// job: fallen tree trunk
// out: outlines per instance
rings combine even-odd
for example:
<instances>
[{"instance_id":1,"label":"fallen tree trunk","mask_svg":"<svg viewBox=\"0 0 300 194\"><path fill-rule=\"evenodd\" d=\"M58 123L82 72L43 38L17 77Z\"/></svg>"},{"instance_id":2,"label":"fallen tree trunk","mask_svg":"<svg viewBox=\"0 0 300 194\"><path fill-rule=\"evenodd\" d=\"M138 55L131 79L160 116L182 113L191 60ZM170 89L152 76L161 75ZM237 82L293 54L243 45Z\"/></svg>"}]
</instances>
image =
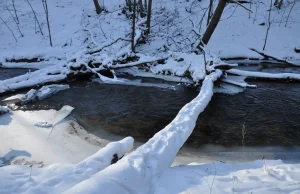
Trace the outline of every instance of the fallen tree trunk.
<instances>
[{"instance_id":1,"label":"fallen tree trunk","mask_svg":"<svg viewBox=\"0 0 300 194\"><path fill-rule=\"evenodd\" d=\"M213 94L213 82L217 80L223 73L219 70L206 76L199 94L196 98L182 108L172 122L159 132L146 143L140 147L134 152L125 157L117 163L96 174L90 178L80 183L69 190L66 191L65 194L77 193L79 194L88 193L92 194L101 192L103 194L119 193L126 194L153 193L153 183L154 179L162 174L164 170L170 167L174 160L179 150L190 135L195 127L196 121L199 115L206 107L210 101Z\"/></svg>"},{"instance_id":2,"label":"fallen tree trunk","mask_svg":"<svg viewBox=\"0 0 300 194\"><path fill-rule=\"evenodd\" d=\"M118 69L123 68L136 66L145 64L150 63L156 62L159 61L163 61L169 58L168 57L167 55L166 57L156 58L152 58L144 60L142 60L138 61L125 64L119 64L113 65L108 68L112 69Z\"/></svg>"},{"instance_id":3,"label":"fallen tree trunk","mask_svg":"<svg viewBox=\"0 0 300 194\"><path fill-rule=\"evenodd\" d=\"M61 193L68 189L74 185L79 183L87 178L92 176L100 171L117 162L121 158L129 151L133 148L133 138L129 137L124 139L117 142L112 142L108 144L103 148L101 148L98 152L79 163L75 165L68 167L63 166L62 169L53 164L45 169L49 174L45 180L38 181L36 184L29 188L26 192L29 193L39 193L38 191L45 190L45 186L49 181L58 180L60 185L60 188L52 187L47 188L47 193ZM76 174L76 179L74 179L74 174ZM54 170L57 173L53 173Z\"/></svg>"},{"instance_id":4,"label":"fallen tree trunk","mask_svg":"<svg viewBox=\"0 0 300 194\"><path fill-rule=\"evenodd\" d=\"M225 72L235 75L245 76L248 78L257 78L272 79L295 80L300 81L300 74L290 73L280 73L276 74L261 72L257 72L247 71L235 69L230 69L232 70L228 70Z\"/></svg>"}]
</instances>

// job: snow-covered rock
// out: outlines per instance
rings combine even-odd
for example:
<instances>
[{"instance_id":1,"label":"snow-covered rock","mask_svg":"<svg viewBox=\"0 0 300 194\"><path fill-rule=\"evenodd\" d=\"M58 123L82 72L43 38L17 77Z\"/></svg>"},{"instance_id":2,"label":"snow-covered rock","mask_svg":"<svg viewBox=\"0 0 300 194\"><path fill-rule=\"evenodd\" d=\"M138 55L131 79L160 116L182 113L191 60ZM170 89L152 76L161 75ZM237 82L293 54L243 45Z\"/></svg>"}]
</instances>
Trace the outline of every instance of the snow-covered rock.
<instances>
[{"instance_id":1,"label":"snow-covered rock","mask_svg":"<svg viewBox=\"0 0 300 194\"><path fill-rule=\"evenodd\" d=\"M51 96L59 92L60 91L65 90L69 88L69 85L65 85L54 84L50 85L44 86L38 90L32 89L22 98L21 99L23 102L27 102L37 100L42 100Z\"/></svg>"},{"instance_id":2,"label":"snow-covered rock","mask_svg":"<svg viewBox=\"0 0 300 194\"><path fill-rule=\"evenodd\" d=\"M10 108L3 106L0 105L0 115L5 114L11 112Z\"/></svg>"}]
</instances>

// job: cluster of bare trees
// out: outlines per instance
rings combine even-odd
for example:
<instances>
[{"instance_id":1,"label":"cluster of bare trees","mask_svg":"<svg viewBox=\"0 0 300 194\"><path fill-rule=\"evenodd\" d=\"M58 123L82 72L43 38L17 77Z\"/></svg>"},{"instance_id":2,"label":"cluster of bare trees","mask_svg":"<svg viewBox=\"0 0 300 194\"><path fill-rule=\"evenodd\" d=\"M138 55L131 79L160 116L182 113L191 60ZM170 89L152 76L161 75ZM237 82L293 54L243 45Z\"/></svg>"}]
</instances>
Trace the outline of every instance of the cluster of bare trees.
<instances>
[{"instance_id":1,"label":"cluster of bare trees","mask_svg":"<svg viewBox=\"0 0 300 194\"><path fill-rule=\"evenodd\" d=\"M231 0L219 0L218 4L213 14L212 15L213 9L213 0L210 0L209 8L208 9L207 24L207 28L204 34L203 35L201 40L197 47L198 49L202 50L202 47L208 43L213 33L219 22L225 7L227 3L235 3L240 6L244 8L248 11L249 11L249 19L250 17L250 13L252 13L252 11L248 9L239 2L241 1ZM263 46L263 50L266 50L265 49L267 42L269 32L272 23L271 18L272 5L279 9L281 9L283 4L283 0L275 0L274 4L273 4L273 0L271 0L270 6L268 12L267 30L266 32L264 44ZM293 0L292 5L290 9L286 20L285 26L286 28L291 13L297 1L298 0ZM252 3L252 2L245 2L250 3L250 8Z\"/></svg>"},{"instance_id":2,"label":"cluster of bare trees","mask_svg":"<svg viewBox=\"0 0 300 194\"><path fill-rule=\"evenodd\" d=\"M7 11L8 11L17 27L19 34L20 32L21 37L24 37L24 35L21 31L19 24L20 24L20 20L18 14L17 8L16 7L15 0L12 0L12 4L14 15L8 7L7 5L6 10ZM52 38L49 19L49 14L47 0L41 0L42 2L45 13L49 37L50 46L52 47L53 46L52 42ZM30 8L33 14L35 22L35 33L39 32L42 34L40 35L44 35L41 24L33 7L29 0L26 0L26 1ZM0 19L10 31L14 38L17 43L17 39L13 31L9 26L7 22L0 16ZM37 30L37 26L38 28L40 30Z\"/></svg>"},{"instance_id":3,"label":"cluster of bare trees","mask_svg":"<svg viewBox=\"0 0 300 194\"><path fill-rule=\"evenodd\" d=\"M235 3L249 11L249 18L251 11L251 6L254 1L221 0L217 2L213 0L210 0L207 10L207 19L206 24L207 28L201 37L201 40L197 46L201 51L203 46L207 45L219 22L226 5L229 3ZM134 40L136 28L136 23L139 18L146 18L146 30L143 32L146 34L150 34L151 26L152 0L125 0L126 6L129 12L128 15L132 20L132 28L131 47L134 52ZM264 43L263 50L265 49L268 37L269 31L271 27L272 22L271 17L271 10L274 9L273 6L278 9L282 8L284 4L292 4L289 11L285 22L285 26L287 26L291 12L295 5L299 0L288 1L280 0L274 0L276 1L271 0L270 9L268 10L269 14L268 13L267 29ZM11 0L12 5L13 9L7 9L13 19L14 22L17 26L18 31L22 37L24 36L19 26L20 22L17 9L15 4L15 0ZM29 6L33 14L35 22L35 32L44 35L43 31L42 26L32 5L29 0L25 0ZM53 46L51 32L49 17L49 13L48 9L47 0L41 0L44 9L48 31L50 45ZM105 7L101 7L98 0L93 0L93 1L97 14L101 14ZM4 19L0 17L0 19L10 31L17 42L17 38L12 29L9 25ZM241 2L245 2L250 3L250 9L246 8ZM217 4L215 9L214 4ZM256 12L254 19L255 21ZM256 8L257 11L257 5Z\"/></svg>"},{"instance_id":4,"label":"cluster of bare trees","mask_svg":"<svg viewBox=\"0 0 300 194\"><path fill-rule=\"evenodd\" d=\"M146 17L147 15L146 28L147 28L146 33L148 34L150 33L151 23L152 2L152 0L144 0L144 3L143 0L125 0L126 7L127 7L130 13L129 14L132 18L132 23L131 42L131 48L133 52L135 49L136 21L138 17L136 16L140 16L142 18ZM99 14L102 12L103 8L102 9L98 1L99 0L93 0L97 14ZM146 12L147 9L147 14Z\"/></svg>"}]
</instances>

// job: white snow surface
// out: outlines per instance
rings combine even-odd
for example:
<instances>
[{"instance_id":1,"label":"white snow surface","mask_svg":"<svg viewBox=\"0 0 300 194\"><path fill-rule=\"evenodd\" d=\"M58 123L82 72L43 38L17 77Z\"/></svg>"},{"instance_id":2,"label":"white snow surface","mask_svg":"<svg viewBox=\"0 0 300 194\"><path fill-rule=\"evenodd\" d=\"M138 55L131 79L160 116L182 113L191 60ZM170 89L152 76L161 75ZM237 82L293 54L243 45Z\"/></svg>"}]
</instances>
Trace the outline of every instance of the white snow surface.
<instances>
[{"instance_id":1,"label":"white snow surface","mask_svg":"<svg viewBox=\"0 0 300 194\"><path fill-rule=\"evenodd\" d=\"M132 148L133 139L129 137L119 142L109 144L98 152L99 146L94 145L71 133L74 128L73 121L65 119L73 109L68 106L59 111L14 111L0 116L0 193L104 193L114 194L125 193L153 193L157 194L172 193L282 193L300 194L300 165L284 163L280 161L258 161L245 164L226 164L219 162L208 164L195 164L170 167L177 153L194 128L196 119L209 102L213 94L213 82L222 74L219 70L206 77L203 56L192 53L206 27L206 15L201 25L201 20L209 0L195 1L173 0L153 0L153 17L151 33L146 44L138 45L136 49L141 55L141 61L152 60L157 56L171 55L165 64L158 64L150 68L150 72L166 74L181 77L188 70L194 82L205 79L200 94L180 111L174 120L145 144L112 166L111 161L116 153L119 158ZM17 37L17 43L8 28L0 20L0 64L5 67L37 68L41 70L6 80L0 82L0 93L25 87L31 87L41 84L64 80L70 71L69 66L71 60L76 58L76 65L85 64L92 57L85 52L102 48L101 54L93 55L94 60L110 67L113 59L122 58L123 54L130 54L129 45L127 40L130 36L131 22L121 13L125 0L98 1L109 11L96 16L92 2L77 0L48 0L50 22L54 47L50 47L47 32L44 11L40 0L30 0L40 22L44 36L38 30L29 6L26 2L15 0L20 22L20 28L25 37L21 37L7 8L12 11L11 1L0 1L1 16L9 25ZM263 58L248 48L255 48L261 52L267 27L259 24L266 23L270 0L263 3L257 0L252 0L252 13L249 19L249 13L235 4L228 4L212 38L206 48L208 62L213 61L213 64L221 64L220 58L227 57ZM265 52L278 58L299 62L300 55L294 52L294 48L299 48L300 43L299 34L300 3L296 3L286 28L284 26L291 4L287 0L281 10L272 9L271 15L272 23ZM226 72L246 77L263 77L283 79L287 78L300 79L299 75L287 73L277 74L251 72L233 69ZM48 167L40 168L7 164L24 159L33 162L41 161ZM244 87L248 86L244 81L227 77L227 81ZM8 62L13 59L21 60L26 59L37 59L37 63L17 62ZM40 91L41 96L48 95L51 89L45 87ZM32 90L27 96L34 99L37 92ZM142 33L138 28L135 42ZM106 79L111 82L116 79ZM132 61L131 66L136 64Z\"/></svg>"},{"instance_id":2,"label":"white snow surface","mask_svg":"<svg viewBox=\"0 0 300 194\"><path fill-rule=\"evenodd\" d=\"M76 163L96 152L98 148L98 146L91 145L77 136L70 134L70 131L74 130L72 126L75 121L69 120L62 120L69 114L73 107L66 106L59 111L52 110L42 111L14 111L10 114L0 115L0 134L1 132L0 140L1 144L0 149L0 158L4 158L7 160L18 159L19 157L24 158L27 160L40 161L47 165L55 163ZM34 125L39 122L47 122L52 124L55 128L40 128ZM75 129L79 131L81 129Z\"/></svg>"}]
</instances>

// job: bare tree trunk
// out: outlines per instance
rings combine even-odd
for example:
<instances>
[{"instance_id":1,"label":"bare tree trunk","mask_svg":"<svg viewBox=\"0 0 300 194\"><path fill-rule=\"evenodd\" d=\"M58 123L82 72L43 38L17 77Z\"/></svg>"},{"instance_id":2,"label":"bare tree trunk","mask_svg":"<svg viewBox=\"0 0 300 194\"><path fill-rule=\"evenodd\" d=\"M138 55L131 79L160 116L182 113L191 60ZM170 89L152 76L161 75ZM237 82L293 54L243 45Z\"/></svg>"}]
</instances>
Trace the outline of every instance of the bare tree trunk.
<instances>
[{"instance_id":1,"label":"bare tree trunk","mask_svg":"<svg viewBox=\"0 0 300 194\"><path fill-rule=\"evenodd\" d=\"M147 19L147 34L150 34L150 30L151 20L152 6L152 0L148 0L148 4Z\"/></svg>"},{"instance_id":2,"label":"bare tree trunk","mask_svg":"<svg viewBox=\"0 0 300 194\"><path fill-rule=\"evenodd\" d=\"M147 0L144 0L145 11L146 9L147 11Z\"/></svg>"},{"instance_id":3,"label":"bare tree trunk","mask_svg":"<svg viewBox=\"0 0 300 194\"><path fill-rule=\"evenodd\" d=\"M296 0L294 0L294 1L290 10L288 16L286 20L285 27L287 27L288 19L289 21L290 14L294 6L295 6Z\"/></svg>"},{"instance_id":4,"label":"bare tree trunk","mask_svg":"<svg viewBox=\"0 0 300 194\"><path fill-rule=\"evenodd\" d=\"M203 36L202 40L197 47L198 48L201 50L202 50L201 47L207 44L209 41L213 33L219 22L225 7L227 2L227 0L219 0L219 2L215 11L207 28Z\"/></svg>"},{"instance_id":5,"label":"bare tree trunk","mask_svg":"<svg viewBox=\"0 0 300 194\"><path fill-rule=\"evenodd\" d=\"M29 5L30 6L35 18L35 20L37 23L39 27L41 34L44 35L43 33L39 22L35 12L30 2L28 1L30 0L27 0L27 2Z\"/></svg>"},{"instance_id":6,"label":"bare tree trunk","mask_svg":"<svg viewBox=\"0 0 300 194\"><path fill-rule=\"evenodd\" d=\"M249 10L250 10L252 9L252 0L250 0L250 6ZM249 11L249 15L248 17L250 20L251 16L251 12Z\"/></svg>"},{"instance_id":7,"label":"bare tree trunk","mask_svg":"<svg viewBox=\"0 0 300 194\"><path fill-rule=\"evenodd\" d=\"M210 0L209 9L208 11L207 24L206 26L208 26L210 21L211 15L213 4L213 0Z\"/></svg>"},{"instance_id":8,"label":"bare tree trunk","mask_svg":"<svg viewBox=\"0 0 300 194\"><path fill-rule=\"evenodd\" d=\"M50 45L51 47L53 46L52 42L51 29L50 30L49 16L48 9L47 0L41 0L43 1L43 5L46 17L47 24L49 36Z\"/></svg>"},{"instance_id":9,"label":"bare tree trunk","mask_svg":"<svg viewBox=\"0 0 300 194\"><path fill-rule=\"evenodd\" d=\"M102 10L99 4L98 0L93 0L96 10L96 13L99 14L100 14Z\"/></svg>"},{"instance_id":10,"label":"bare tree trunk","mask_svg":"<svg viewBox=\"0 0 300 194\"><path fill-rule=\"evenodd\" d=\"M15 5L15 1L13 0L12 1L12 2L14 10L17 23L18 24L19 24L19 20L16 9Z\"/></svg>"},{"instance_id":11,"label":"bare tree trunk","mask_svg":"<svg viewBox=\"0 0 300 194\"><path fill-rule=\"evenodd\" d=\"M266 34L264 43L263 50L265 50L266 45L269 32L271 25L271 18L272 4L272 0L271 0L270 9L269 8L268 22L268 26Z\"/></svg>"},{"instance_id":12,"label":"bare tree trunk","mask_svg":"<svg viewBox=\"0 0 300 194\"><path fill-rule=\"evenodd\" d=\"M135 45L135 39L134 41L135 37L135 28L136 12L136 0L133 0L133 16L132 23L133 21L132 28L132 33L131 44L131 48L134 53Z\"/></svg>"},{"instance_id":13,"label":"bare tree trunk","mask_svg":"<svg viewBox=\"0 0 300 194\"><path fill-rule=\"evenodd\" d=\"M142 0L140 0L138 1L139 7L140 17L144 18L143 17L145 16L144 9L143 5Z\"/></svg>"},{"instance_id":14,"label":"bare tree trunk","mask_svg":"<svg viewBox=\"0 0 300 194\"><path fill-rule=\"evenodd\" d=\"M9 9L7 7L7 10L10 14L17 26L17 28L22 38L23 36L24 38L24 36L19 27L19 21L18 23L17 18L14 17Z\"/></svg>"},{"instance_id":15,"label":"bare tree trunk","mask_svg":"<svg viewBox=\"0 0 300 194\"><path fill-rule=\"evenodd\" d=\"M130 12L132 12L132 1L130 0L128 0L128 7Z\"/></svg>"}]
</instances>

